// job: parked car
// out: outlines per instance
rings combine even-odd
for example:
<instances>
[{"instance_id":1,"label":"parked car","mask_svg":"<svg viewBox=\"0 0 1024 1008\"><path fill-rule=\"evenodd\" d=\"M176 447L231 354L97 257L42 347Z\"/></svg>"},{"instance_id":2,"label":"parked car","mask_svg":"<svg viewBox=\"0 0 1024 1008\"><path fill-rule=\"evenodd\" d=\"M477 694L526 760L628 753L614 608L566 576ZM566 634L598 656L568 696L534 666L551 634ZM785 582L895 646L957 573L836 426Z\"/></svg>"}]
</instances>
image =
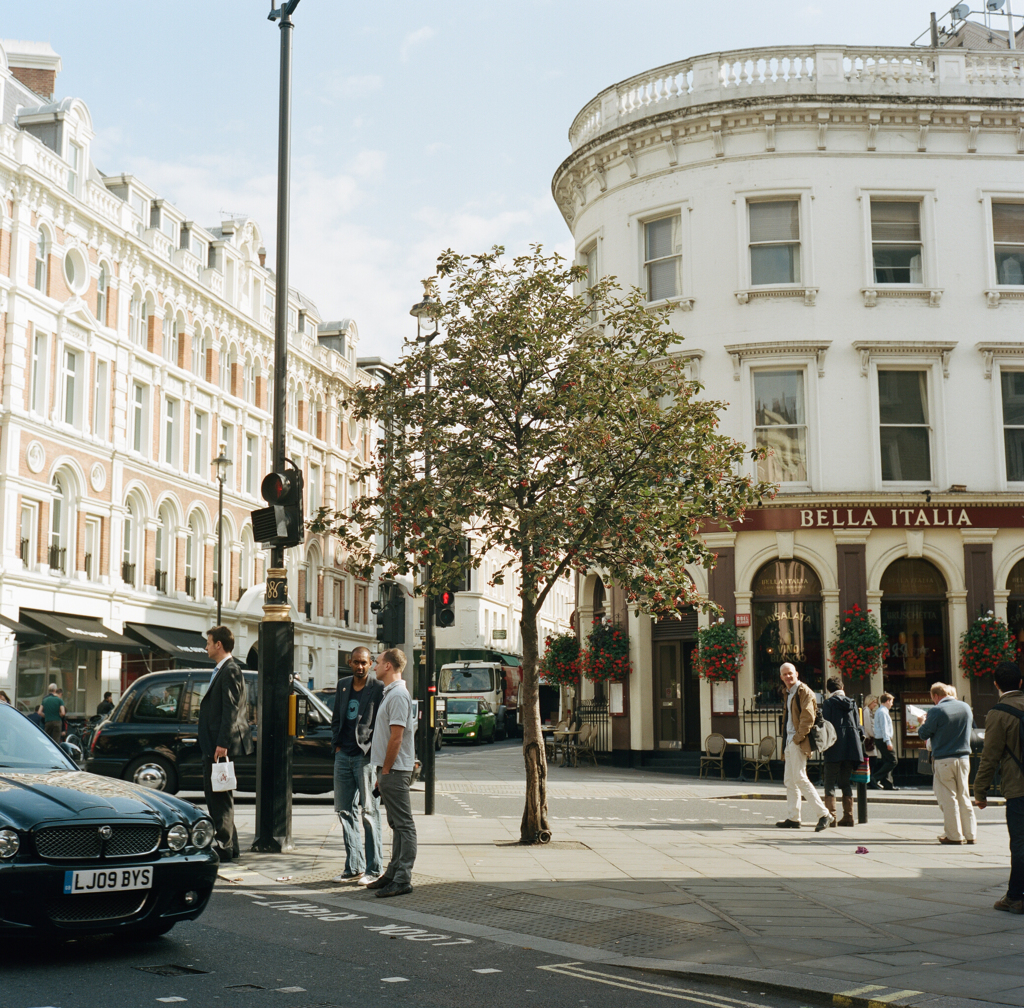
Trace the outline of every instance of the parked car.
<instances>
[{"instance_id":1,"label":"parked car","mask_svg":"<svg viewBox=\"0 0 1024 1008\"><path fill-rule=\"evenodd\" d=\"M0 703L0 936L23 936L37 929L71 936L111 932L151 937L168 932L178 921L196 919L206 908L216 877L218 858L211 846L215 827L205 813L189 803L125 781L104 780L79 770L67 753L15 708Z\"/></svg>"},{"instance_id":2,"label":"parked car","mask_svg":"<svg viewBox=\"0 0 1024 1008\"><path fill-rule=\"evenodd\" d=\"M209 685L212 668L156 672L140 677L128 687L115 709L83 738L85 752L84 769L98 775L120 778L172 794L180 790L203 791L203 767L197 732L200 703ZM303 685L295 680L291 689L305 710L293 747L293 786L296 793L317 794L333 791L333 758L331 739L331 712ZM239 791L255 792L256 754L234 758ZM254 742L258 744L257 713L257 672L244 671L250 728Z\"/></svg>"},{"instance_id":3,"label":"parked car","mask_svg":"<svg viewBox=\"0 0 1024 1008\"><path fill-rule=\"evenodd\" d=\"M475 699L458 699L446 698L445 726L441 732L445 743L466 741L477 745L483 742L494 743L496 735L496 718L487 702Z\"/></svg>"},{"instance_id":4,"label":"parked car","mask_svg":"<svg viewBox=\"0 0 1024 1008\"><path fill-rule=\"evenodd\" d=\"M326 687L313 691L313 695L317 697L333 713L337 692L335 687L331 687Z\"/></svg>"}]
</instances>

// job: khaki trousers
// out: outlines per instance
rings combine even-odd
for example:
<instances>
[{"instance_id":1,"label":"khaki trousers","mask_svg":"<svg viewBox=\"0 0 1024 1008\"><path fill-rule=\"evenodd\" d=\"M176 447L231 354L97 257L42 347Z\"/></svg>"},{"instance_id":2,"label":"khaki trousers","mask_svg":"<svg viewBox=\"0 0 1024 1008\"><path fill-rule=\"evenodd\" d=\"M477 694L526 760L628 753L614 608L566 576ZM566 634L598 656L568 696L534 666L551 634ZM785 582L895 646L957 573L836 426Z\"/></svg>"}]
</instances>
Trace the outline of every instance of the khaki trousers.
<instances>
[{"instance_id":1,"label":"khaki trousers","mask_svg":"<svg viewBox=\"0 0 1024 1008\"><path fill-rule=\"evenodd\" d=\"M796 743L791 742L785 749L784 781L787 792L787 819L797 822L801 822L801 798L806 799L815 810L815 820L827 814L827 809L809 779L806 770L808 758Z\"/></svg>"},{"instance_id":2,"label":"khaki trousers","mask_svg":"<svg viewBox=\"0 0 1024 1008\"><path fill-rule=\"evenodd\" d=\"M944 836L950 840L974 840L976 836L976 821L968 785L969 756L933 760L933 790L944 819Z\"/></svg>"}]
</instances>

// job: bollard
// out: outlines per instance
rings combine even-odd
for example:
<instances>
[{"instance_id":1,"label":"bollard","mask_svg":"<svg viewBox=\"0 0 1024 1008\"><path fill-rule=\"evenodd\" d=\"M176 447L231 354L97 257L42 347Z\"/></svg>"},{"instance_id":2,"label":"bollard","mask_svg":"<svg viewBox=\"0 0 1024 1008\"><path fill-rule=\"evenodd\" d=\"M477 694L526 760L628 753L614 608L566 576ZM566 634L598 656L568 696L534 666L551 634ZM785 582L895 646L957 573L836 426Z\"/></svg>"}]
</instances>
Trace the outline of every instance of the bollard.
<instances>
[{"instance_id":1,"label":"bollard","mask_svg":"<svg viewBox=\"0 0 1024 1008\"><path fill-rule=\"evenodd\" d=\"M868 822L867 803L867 787L866 783L859 783L857 786L857 801L858 823L861 824Z\"/></svg>"}]
</instances>

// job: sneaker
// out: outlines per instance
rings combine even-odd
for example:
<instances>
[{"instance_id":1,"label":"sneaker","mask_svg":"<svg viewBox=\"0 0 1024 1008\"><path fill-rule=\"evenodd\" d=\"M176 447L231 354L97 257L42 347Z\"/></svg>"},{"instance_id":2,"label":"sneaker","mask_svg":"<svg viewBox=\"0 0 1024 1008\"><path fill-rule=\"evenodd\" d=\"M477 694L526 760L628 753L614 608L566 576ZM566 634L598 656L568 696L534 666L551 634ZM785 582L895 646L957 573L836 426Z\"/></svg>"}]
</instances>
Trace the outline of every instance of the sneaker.
<instances>
[{"instance_id":1,"label":"sneaker","mask_svg":"<svg viewBox=\"0 0 1024 1008\"><path fill-rule=\"evenodd\" d=\"M938 839L939 844L946 845L962 845L964 841L960 840L953 840L948 838L944 836L939 836Z\"/></svg>"},{"instance_id":2,"label":"sneaker","mask_svg":"<svg viewBox=\"0 0 1024 1008\"><path fill-rule=\"evenodd\" d=\"M799 822L788 819L776 822L776 827L778 828L799 829L801 825Z\"/></svg>"},{"instance_id":3,"label":"sneaker","mask_svg":"<svg viewBox=\"0 0 1024 1008\"><path fill-rule=\"evenodd\" d=\"M826 814L820 817L815 827L815 832L820 832L831 826L836 826L836 820L834 816L826 812Z\"/></svg>"},{"instance_id":4,"label":"sneaker","mask_svg":"<svg viewBox=\"0 0 1024 1008\"><path fill-rule=\"evenodd\" d=\"M330 879L333 882L344 882L359 878L363 873L359 871L346 871Z\"/></svg>"},{"instance_id":5,"label":"sneaker","mask_svg":"<svg viewBox=\"0 0 1024 1008\"><path fill-rule=\"evenodd\" d=\"M409 894L413 892L412 886L408 884L400 884L395 882L391 882L385 887L380 889L375 895L379 898L384 898Z\"/></svg>"},{"instance_id":6,"label":"sneaker","mask_svg":"<svg viewBox=\"0 0 1024 1008\"><path fill-rule=\"evenodd\" d=\"M393 879L381 874L375 881L366 884L366 888L372 890L381 890L393 884Z\"/></svg>"},{"instance_id":7,"label":"sneaker","mask_svg":"<svg viewBox=\"0 0 1024 1008\"><path fill-rule=\"evenodd\" d=\"M1010 900L1008 897L1004 897L993 904L993 908L999 910L1020 915L1024 913L1024 900Z\"/></svg>"},{"instance_id":8,"label":"sneaker","mask_svg":"<svg viewBox=\"0 0 1024 1008\"><path fill-rule=\"evenodd\" d=\"M358 884L361 886L368 886L377 881L380 876L372 873L364 873L358 880Z\"/></svg>"}]
</instances>

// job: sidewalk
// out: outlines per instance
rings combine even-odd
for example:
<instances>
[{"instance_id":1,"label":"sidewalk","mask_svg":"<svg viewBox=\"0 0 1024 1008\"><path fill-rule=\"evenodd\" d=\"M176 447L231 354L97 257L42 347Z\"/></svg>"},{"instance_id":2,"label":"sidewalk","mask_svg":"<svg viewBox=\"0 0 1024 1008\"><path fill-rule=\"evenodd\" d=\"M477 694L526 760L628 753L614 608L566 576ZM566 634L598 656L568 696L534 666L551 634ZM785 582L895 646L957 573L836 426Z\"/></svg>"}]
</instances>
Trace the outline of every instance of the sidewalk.
<instances>
[{"instance_id":1,"label":"sidewalk","mask_svg":"<svg viewBox=\"0 0 1024 1008\"><path fill-rule=\"evenodd\" d=\"M943 848L936 843L939 817L900 821L898 805L888 805L880 817L879 798L924 804L931 794L872 794L872 822L848 830L781 832L759 821L739 826L681 820L669 823L558 820L554 842L538 847L518 847L518 818L417 817L420 847L413 895L383 902L356 887L328 882L341 869L344 851L340 828L329 807L296 806L293 819L296 853L282 856L244 854L241 867L224 866L222 878L239 887L275 884L357 912L523 944L574 958L744 981L748 986L770 986L847 1004L901 1004L948 1008L971 1000L1024 1006L1024 918L991 910L992 902L1003 894L1008 872L1007 836L1001 808L981 813L978 845ZM607 773L550 783L549 792L596 797L670 797L685 800L713 798L740 819L751 794L778 795L776 785L678 779L686 783L615 781ZM439 793L521 794L521 781L439 781ZM251 834L252 808L237 809L243 845Z\"/></svg>"}]
</instances>

